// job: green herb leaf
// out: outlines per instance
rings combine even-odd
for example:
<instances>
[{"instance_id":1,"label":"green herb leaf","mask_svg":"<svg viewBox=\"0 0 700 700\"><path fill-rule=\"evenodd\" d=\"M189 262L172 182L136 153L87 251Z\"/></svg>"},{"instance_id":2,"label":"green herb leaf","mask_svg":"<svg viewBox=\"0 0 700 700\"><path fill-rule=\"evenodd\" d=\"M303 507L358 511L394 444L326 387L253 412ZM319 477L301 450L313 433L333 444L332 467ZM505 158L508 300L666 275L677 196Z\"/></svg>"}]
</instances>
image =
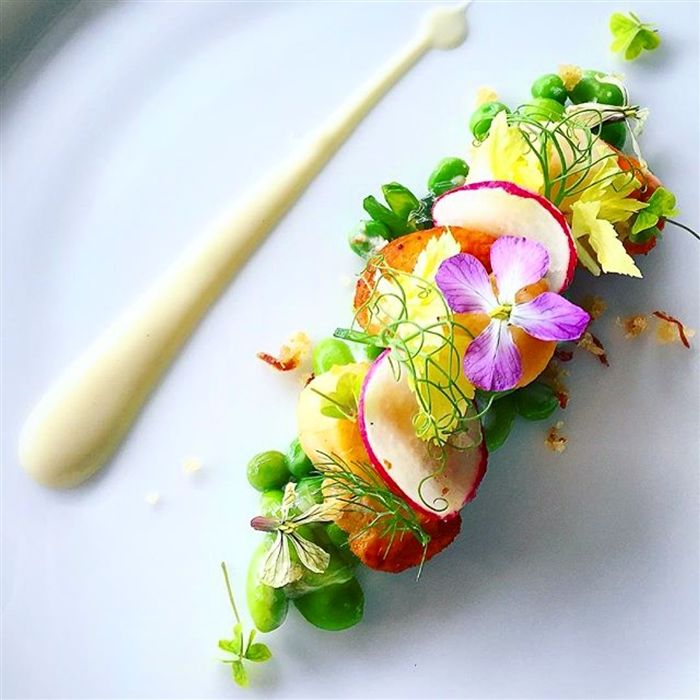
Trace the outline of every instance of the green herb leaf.
<instances>
[{"instance_id":1,"label":"green herb leaf","mask_svg":"<svg viewBox=\"0 0 700 700\"><path fill-rule=\"evenodd\" d=\"M514 394L516 410L519 415L527 420L536 421L543 420L549 417L559 406L559 402L552 388L544 383L538 382L534 382L516 391Z\"/></svg>"},{"instance_id":2,"label":"green herb leaf","mask_svg":"<svg viewBox=\"0 0 700 700\"><path fill-rule=\"evenodd\" d=\"M236 684L241 687L247 687L249 683L248 675L243 663L241 660L235 660L232 664L232 676Z\"/></svg>"},{"instance_id":3,"label":"green herb leaf","mask_svg":"<svg viewBox=\"0 0 700 700\"><path fill-rule=\"evenodd\" d=\"M219 648L226 652L233 654L237 656L241 654L241 647L240 643L238 639L233 639L231 640L219 640L218 644Z\"/></svg>"},{"instance_id":4,"label":"green herb leaf","mask_svg":"<svg viewBox=\"0 0 700 700\"><path fill-rule=\"evenodd\" d=\"M502 447L509 435L512 429L516 414L516 407L515 400L511 394L495 401L484 417L485 440L488 451L492 452Z\"/></svg>"},{"instance_id":5,"label":"green herb leaf","mask_svg":"<svg viewBox=\"0 0 700 700\"><path fill-rule=\"evenodd\" d=\"M639 56L643 50L654 50L660 45L660 37L653 25L643 23L633 12L626 15L619 13L614 13L610 19L610 29L614 39L610 47L613 52L623 54L626 60L633 60Z\"/></svg>"},{"instance_id":6,"label":"green herb leaf","mask_svg":"<svg viewBox=\"0 0 700 700\"><path fill-rule=\"evenodd\" d=\"M251 662L260 663L268 661L272 655L267 645L261 643L257 643L250 646L246 654L245 658Z\"/></svg>"},{"instance_id":7,"label":"green herb leaf","mask_svg":"<svg viewBox=\"0 0 700 700\"><path fill-rule=\"evenodd\" d=\"M408 221L409 217L412 212L420 207L420 203L416 196L405 187L397 182L393 182L382 186L382 192L387 203L393 212L404 221Z\"/></svg>"},{"instance_id":8,"label":"green herb leaf","mask_svg":"<svg viewBox=\"0 0 700 700\"><path fill-rule=\"evenodd\" d=\"M335 391L325 394L317 390L312 388L313 391L324 398L328 403L323 405L320 410L322 414L328 417L339 419L353 420L357 417L359 396L362 382L360 375L349 372L342 375L338 380Z\"/></svg>"},{"instance_id":9,"label":"green herb leaf","mask_svg":"<svg viewBox=\"0 0 700 700\"><path fill-rule=\"evenodd\" d=\"M676 216L678 212L675 195L664 187L660 187L654 191L647 203L646 207L638 213L632 228L631 233L636 234L656 226L660 218L666 218Z\"/></svg>"}]
</instances>

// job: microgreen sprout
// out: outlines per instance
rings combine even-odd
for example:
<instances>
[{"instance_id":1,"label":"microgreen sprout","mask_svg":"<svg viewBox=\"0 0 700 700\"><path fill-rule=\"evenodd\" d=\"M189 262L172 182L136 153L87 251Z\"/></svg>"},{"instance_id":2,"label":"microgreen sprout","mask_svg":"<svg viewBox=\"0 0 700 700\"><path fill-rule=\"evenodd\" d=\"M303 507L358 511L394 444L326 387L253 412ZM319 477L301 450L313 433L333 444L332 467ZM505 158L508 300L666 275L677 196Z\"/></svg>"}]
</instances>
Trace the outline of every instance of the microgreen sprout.
<instances>
[{"instance_id":1,"label":"microgreen sprout","mask_svg":"<svg viewBox=\"0 0 700 700\"><path fill-rule=\"evenodd\" d=\"M660 37L656 28L652 24L643 23L637 15L629 11L627 15L617 12L610 17L610 29L613 36L613 41L611 45L611 50L624 56L627 61L635 60L644 50L653 51L660 45Z\"/></svg>"},{"instance_id":2,"label":"microgreen sprout","mask_svg":"<svg viewBox=\"0 0 700 700\"><path fill-rule=\"evenodd\" d=\"M235 601L225 561L221 565L223 573L225 584L235 621L232 638L219 640L218 645L221 650L232 655L231 659L222 659L222 663L231 664L232 677L236 684L242 687L247 687L249 683L248 673L245 666L245 661L260 663L268 661L272 655L267 645L255 642L256 630L252 628L246 642L241 619Z\"/></svg>"}]
</instances>

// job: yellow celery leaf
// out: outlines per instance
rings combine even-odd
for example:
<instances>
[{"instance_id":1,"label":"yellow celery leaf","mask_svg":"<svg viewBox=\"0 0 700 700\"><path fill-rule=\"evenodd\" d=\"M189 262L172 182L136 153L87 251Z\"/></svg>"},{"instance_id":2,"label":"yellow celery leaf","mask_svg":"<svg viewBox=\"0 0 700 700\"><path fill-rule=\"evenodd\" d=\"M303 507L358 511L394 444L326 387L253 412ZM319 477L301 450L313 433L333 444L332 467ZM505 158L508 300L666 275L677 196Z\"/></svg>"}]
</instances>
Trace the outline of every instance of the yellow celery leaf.
<instances>
[{"instance_id":1,"label":"yellow celery leaf","mask_svg":"<svg viewBox=\"0 0 700 700\"><path fill-rule=\"evenodd\" d=\"M500 180L512 182L536 193L543 191L544 179L540 164L519 128L508 125L506 112L500 112L493 120L488 137L481 143L473 148L470 170L467 182L474 182L490 180Z\"/></svg>"},{"instance_id":2,"label":"yellow celery leaf","mask_svg":"<svg viewBox=\"0 0 700 700\"><path fill-rule=\"evenodd\" d=\"M601 201L595 201L587 202L579 201L572 205L572 232L576 240L588 235L588 242L595 252L601 268L606 273L617 273L637 277L642 276L633 259L626 251L610 221L600 217L601 207ZM581 263L585 264L584 258Z\"/></svg>"}]
</instances>

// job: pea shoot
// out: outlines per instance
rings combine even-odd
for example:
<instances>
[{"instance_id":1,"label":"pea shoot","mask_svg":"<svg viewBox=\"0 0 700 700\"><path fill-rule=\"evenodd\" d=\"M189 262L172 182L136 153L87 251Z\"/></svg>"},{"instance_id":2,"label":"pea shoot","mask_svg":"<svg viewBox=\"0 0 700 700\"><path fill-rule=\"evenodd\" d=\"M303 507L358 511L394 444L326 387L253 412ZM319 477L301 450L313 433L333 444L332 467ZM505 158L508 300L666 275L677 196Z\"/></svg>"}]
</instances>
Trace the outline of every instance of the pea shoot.
<instances>
[{"instance_id":1,"label":"pea shoot","mask_svg":"<svg viewBox=\"0 0 700 700\"><path fill-rule=\"evenodd\" d=\"M651 51L659 47L661 41L657 29L651 24L643 23L637 15L629 11L627 15L615 12L610 19L610 29L613 36L613 41L611 45L611 51L622 54L627 61L635 60L644 50Z\"/></svg>"},{"instance_id":2,"label":"pea shoot","mask_svg":"<svg viewBox=\"0 0 700 700\"><path fill-rule=\"evenodd\" d=\"M223 561L221 567L223 572L225 584L236 624L234 626L232 639L225 639L219 640L218 645L220 649L232 655L232 659L222 659L223 663L231 665L232 676L235 683L241 687L247 687L249 683L248 673L245 666L245 661L260 663L268 661L272 655L267 645L254 642L257 630L251 629L246 643L240 616L234 598L226 565Z\"/></svg>"}]
</instances>

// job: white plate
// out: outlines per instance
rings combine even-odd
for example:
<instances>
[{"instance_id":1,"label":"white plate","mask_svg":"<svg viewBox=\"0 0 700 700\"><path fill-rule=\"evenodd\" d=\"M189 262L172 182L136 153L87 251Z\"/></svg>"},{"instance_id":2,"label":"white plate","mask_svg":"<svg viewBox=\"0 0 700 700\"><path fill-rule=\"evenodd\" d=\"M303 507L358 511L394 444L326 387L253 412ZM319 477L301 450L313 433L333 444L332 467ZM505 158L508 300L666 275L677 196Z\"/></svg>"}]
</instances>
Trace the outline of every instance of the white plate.
<instances>
[{"instance_id":1,"label":"white plate","mask_svg":"<svg viewBox=\"0 0 700 700\"><path fill-rule=\"evenodd\" d=\"M470 8L471 37L459 51L428 56L368 118L228 290L176 363L111 466L84 488L63 494L43 490L24 477L15 458L16 439L22 421L47 384L182 248L200 227L252 179L261 176L412 34L425 4L132 2L78 5L49 32L8 84L3 122L3 585L2 696L7 697L237 697L215 645L233 624L217 565L227 559L241 600L248 557L258 538L246 525L258 501L244 478L246 459L260 449L283 447L294 434L295 380L277 376L253 357L258 349L275 350L291 331L303 328L318 338L350 320L350 292L341 279L360 267L344 243L346 232L361 215L361 198L394 178L420 190L438 158L463 152L469 138L466 124L477 85L492 85L511 103L525 101L532 78L565 62L625 71L634 100L652 107L644 143L648 159L679 198L684 222L698 227L698 4L639 3L638 13L660 25L664 43L655 55L624 65L608 53L607 17L618 6L598 3L482 3ZM698 351L657 345L651 334L634 342L623 340L613 317L664 308L698 328L698 243L681 231L669 229L662 246L641 263L646 280L611 279L577 284L601 292L612 308L598 329L612 359L609 370L585 356L572 367L572 401L564 416L571 447L560 457L543 449L544 425L521 425L507 447L493 457L478 499L466 509L461 539L416 578L365 573L366 621L347 633L322 633L294 615L268 640L276 659L255 672L251 697L692 697L698 689ZM181 466L190 455L203 461L202 473L187 478ZM157 508L143 500L153 490L162 496Z\"/></svg>"}]
</instances>

